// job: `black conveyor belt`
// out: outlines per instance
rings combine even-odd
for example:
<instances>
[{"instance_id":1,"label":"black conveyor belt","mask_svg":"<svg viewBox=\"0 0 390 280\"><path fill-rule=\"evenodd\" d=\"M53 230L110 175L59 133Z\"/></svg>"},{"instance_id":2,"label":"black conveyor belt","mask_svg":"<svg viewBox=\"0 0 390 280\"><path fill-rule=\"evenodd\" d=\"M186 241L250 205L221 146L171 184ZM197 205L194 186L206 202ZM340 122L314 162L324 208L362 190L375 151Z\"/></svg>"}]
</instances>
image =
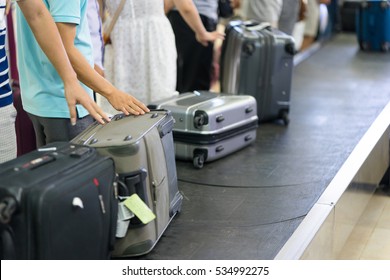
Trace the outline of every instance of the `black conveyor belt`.
<instances>
[{"instance_id":1,"label":"black conveyor belt","mask_svg":"<svg viewBox=\"0 0 390 280\"><path fill-rule=\"evenodd\" d=\"M180 189L184 196L182 212L174 219L152 252L139 258L144 259L196 259L200 260L215 259L273 259L317 200L371 124L390 100L390 54L382 53L364 53L360 51L354 35L339 34L326 43L319 51L294 68L290 114L290 123L288 127L275 123L261 124L258 129L257 140L253 145L223 159L207 164L200 170L193 169L192 162L177 162Z\"/></svg>"}]
</instances>

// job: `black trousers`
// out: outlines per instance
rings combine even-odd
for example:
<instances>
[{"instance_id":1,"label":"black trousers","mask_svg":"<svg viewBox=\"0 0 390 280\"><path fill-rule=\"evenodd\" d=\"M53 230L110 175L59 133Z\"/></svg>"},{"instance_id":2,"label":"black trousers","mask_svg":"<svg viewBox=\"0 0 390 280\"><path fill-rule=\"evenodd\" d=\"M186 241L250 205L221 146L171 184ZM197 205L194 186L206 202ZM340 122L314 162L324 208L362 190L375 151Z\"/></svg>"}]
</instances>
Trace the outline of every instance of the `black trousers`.
<instances>
[{"instance_id":1,"label":"black trousers","mask_svg":"<svg viewBox=\"0 0 390 280\"><path fill-rule=\"evenodd\" d=\"M211 76L213 56L213 43L209 43L207 47L205 47L196 40L195 34L180 15L178 11L172 11L167 15L170 21L175 35L177 52L177 83L176 90L181 93L197 90L209 90L211 83ZM217 26L217 22L207 17L200 15L203 23L207 31L215 31Z\"/></svg>"}]
</instances>

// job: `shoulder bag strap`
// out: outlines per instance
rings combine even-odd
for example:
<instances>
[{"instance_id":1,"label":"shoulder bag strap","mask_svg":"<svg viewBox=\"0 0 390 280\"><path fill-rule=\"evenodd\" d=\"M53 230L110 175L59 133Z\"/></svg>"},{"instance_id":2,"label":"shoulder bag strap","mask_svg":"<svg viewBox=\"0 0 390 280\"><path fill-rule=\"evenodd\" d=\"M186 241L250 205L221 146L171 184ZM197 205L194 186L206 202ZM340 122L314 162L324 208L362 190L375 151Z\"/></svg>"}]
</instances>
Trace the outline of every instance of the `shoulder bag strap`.
<instances>
[{"instance_id":1,"label":"shoulder bag strap","mask_svg":"<svg viewBox=\"0 0 390 280\"><path fill-rule=\"evenodd\" d=\"M122 11L126 0L121 0L118 7L113 15L111 20L108 26L104 32L103 36L103 40L105 44L107 43L110 37L110 33L111 33L121 12Z\"/></svg>"}]
</instances>

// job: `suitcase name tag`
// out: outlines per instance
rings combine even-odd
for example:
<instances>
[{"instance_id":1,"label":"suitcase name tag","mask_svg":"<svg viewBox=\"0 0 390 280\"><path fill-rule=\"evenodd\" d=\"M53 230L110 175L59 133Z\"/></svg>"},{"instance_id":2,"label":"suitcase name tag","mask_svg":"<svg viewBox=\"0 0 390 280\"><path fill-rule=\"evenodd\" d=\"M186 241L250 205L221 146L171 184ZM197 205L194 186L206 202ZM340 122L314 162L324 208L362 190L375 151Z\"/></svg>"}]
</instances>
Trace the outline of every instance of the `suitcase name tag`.
<instances>
[{"instance_id":1,"label":"suitcase name tag","mask_svg":"<svg viewBox=\"0 0 390 280\"><path fill-rule=\"evenodd\" d=\"M125 237L128 230L128 227L130 223L130 219L136 216L143 224L147 224L156 218L155 214L152 211L143 201L136 193L132 195L127 197L118 197L121 201L118 206L118 216L116 236L117 238L121 238Z\"/></svg>"},{"instance_id":2,"label":"suitcase name tag","mask_svg":"<svg viewBox=\"0 0 390 280\"><path fill-rule=\"evenodd\" d=\"M152 211L143 201L137 194L133 194L124 201L124 205L137 217L141 220L143 224L147 224L156 218L155 214Z\"/></svg>"}]
</instances>

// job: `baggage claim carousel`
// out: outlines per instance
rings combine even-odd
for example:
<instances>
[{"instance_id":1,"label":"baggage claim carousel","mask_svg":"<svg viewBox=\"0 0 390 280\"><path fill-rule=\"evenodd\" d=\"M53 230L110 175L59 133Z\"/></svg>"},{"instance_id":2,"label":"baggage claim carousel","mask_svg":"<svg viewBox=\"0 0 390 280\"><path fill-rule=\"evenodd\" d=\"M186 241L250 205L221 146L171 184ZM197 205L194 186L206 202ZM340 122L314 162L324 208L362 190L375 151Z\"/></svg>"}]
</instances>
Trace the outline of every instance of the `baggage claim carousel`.
<instances>
[{"instance_id":1,"label":"baggage claim carousel","mask_svg":"<svg viewBox=\"0 0 390 280\"><path fill-rule=\"evenodd\" d=\"M344 209L351 209L356 217L345 211L350 229L363 210L369 198L374 192L389 165L390 83L390 54L360 52L354 34L337 34L300 63L296 60L293 76L290 113L290 123L287 127L280 123L259 124L256 143L224 158L207 164L201 169L194 169L191 162L177 161L179 188L184 197L182 210L173 220L154 249L148 254L136 259L173 260L215 260L335 258L348 234L348 229L338 233L337 221Z\"/></svg>"}]
</instances>

